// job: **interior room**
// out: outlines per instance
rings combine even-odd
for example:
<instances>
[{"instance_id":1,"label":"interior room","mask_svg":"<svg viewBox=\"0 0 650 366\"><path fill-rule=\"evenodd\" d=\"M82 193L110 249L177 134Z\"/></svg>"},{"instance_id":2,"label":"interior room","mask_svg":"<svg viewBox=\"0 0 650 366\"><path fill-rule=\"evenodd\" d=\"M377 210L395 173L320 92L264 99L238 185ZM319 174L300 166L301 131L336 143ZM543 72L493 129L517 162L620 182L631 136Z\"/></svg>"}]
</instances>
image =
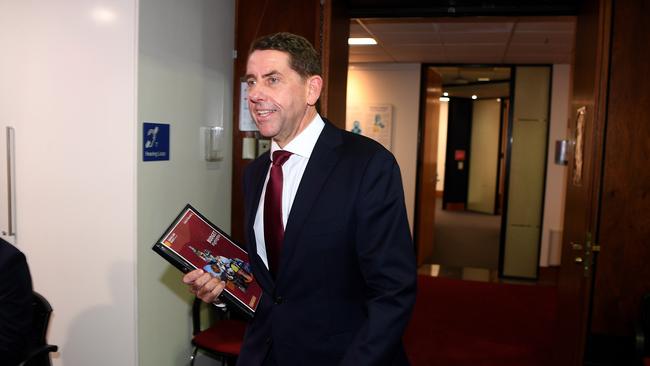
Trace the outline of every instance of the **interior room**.
<instances>
[{"instance_id":1,"label":"interior room","mask_svg":"<svg viewBox=\"0 0 650 366\"><path fill-rule=\"evenodd\" d=\"M250 43L262 35L288 30L309 40L321 56L323 84L318 102L319 113L336 127L371 137L388 149L399 164L406 214L418 268L416 301L407 324L401 341L412 366L438 365L531 366L593 366L650 365L650 215L650 124L647 117L650 77L650 12L648 1L578 0L513 1L509 0L284 0L125 0L103 1L69 0L65 1L0 1L0 253L10 247L23 268L16 272L0 258L0 288L31 282L19 310L37 319L28 330L39 342L19 356L29 365L220 366L236 363L251 315L218 302L202 303L182 280L183 272L153 250L188 203L221 230L210 239L246 242L244 170L271 146L250 118L245 80ZM252 287L249 267L240 260L226 261L194 248L210 270L229 274L236 289ZM319 317L294 310L297 325L348 319L323 306ZM308 344L319 347L354 334L343 326ZM266 291L271 306L282 308L301 300ZM1 306L18 298L0 295ZM362 306L352 315L365 316L368 310ZM265 338L266 345L287 340ZM0 321L9 318L0 306ZM315 285L315 295L328 294ZM361 284L363 276L349 276Z\"/></svg>"},{"instance_id":2,"label":"interior room","mask_svg":"<svg viewBox=\"0 0 650 366\"><path fill-rule=\"evenodd\" d=\"M395 153L403 172L409 209L415 216L415 205L427 205L428 201L421 200L423 187L416 184L416 176L426 174L415 161L422 161L421 152L410 142L423 134L425 125L432 125L438 136L419 140L422 150L430 143L437 156L433 170L436 182L435 192L441 208L419 225L435 228L434 233L420 233L416 227L414 233L422 255L422 271L458 277L469 276L486 280L508 277L515 279L539 279L539 268L552 278L559 260L559 239L561 235L563 188L567 169L547 158L554 156L555 140L565 139L575 23L575 17L487 18L468 22L450 19L353 19L350 24L350 37L376 39L377 45L351 45L348 81L347 128L354 124L363 103L397 100L391 150ZM549 100L542 107L540 119L551 123L541 127L539 139L540 149L534 161L517 160L524 155L511 155L511 147L525 154L531 150L519 150L509 142L513 131L509 129L510 111L515 104L510 98L518 86L516 76L526 78L524 66L539 68L529 70L530 75L548 72L546 81ZM446 147L449 97L456 106L463 98L479 105L491 99L504 108L493 108L492 129L471 129L471 120L460 131L458 146ZM527 182L524 192L515 184L522 179L512 176L512 184L508 181L511 161L531 170L521 175L536 176L538 186L536 195L530 195L531 181ZM508 222L509 193L513 193L512 218L521 212L537 211L529 222ZM440 103L424 103L418 93L425 88L434 92L441 88ZM428 120L422 121L409 113L432 105L434 112L424 111L419 118L427 118L428 113L439 115L439 121ZM469 144L482 134L493 134L490 144ZM515 235L526 235L528 244L512 246ZM535 228L529 233L517 232L523 225ZM423 78L420 85L407 81ZM491 162L485 161L485 154L492 154ZM462 119L459 110L451 115ZM520 268L508 268L515 261ZM481 180L486 175L490 177L488 183Z\"/></svg>"}]
</instances>

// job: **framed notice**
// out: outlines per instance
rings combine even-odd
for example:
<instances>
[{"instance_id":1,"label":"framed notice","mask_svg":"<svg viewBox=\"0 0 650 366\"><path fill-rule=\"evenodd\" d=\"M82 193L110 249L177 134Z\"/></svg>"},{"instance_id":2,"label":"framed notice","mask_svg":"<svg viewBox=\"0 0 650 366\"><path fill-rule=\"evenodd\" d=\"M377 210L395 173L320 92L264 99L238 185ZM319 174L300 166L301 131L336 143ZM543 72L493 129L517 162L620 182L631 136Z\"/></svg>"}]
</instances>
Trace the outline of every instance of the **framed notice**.
<instances>
[{"instance_id":1,"label":"framed notice","mask_svg":"<svg viewBox=\"0 0 650 366\"><path fill-rule=\"evenodd\" d=\"M350 107L347 112L348 116L346 126L349 131L369 137L380 143L389 150L391 149L392 129L392 105L388 104L369 104L367 105Z\"/></svg>"},{"instance_id":2,"label":"framed notice","mask_svg":"<svg viewBox=\"0 0 650 366\"><path fill-rule=\"evenodd\" d=\"M156 252L177 268L186 273L199 268L227 283L221 297L247 315L252 317L259 303L263 291L252 274L249 257L246 251L240 246L235 243L220 229L197 211L188 203L152 248Z\"/></svg>"},{"instance_id":3,"label":"framed notice","mask_svg":"<svg viewBox=\"0 0 650 366\"><path fill-rule=\"evenodd\" d=\"M240 105L239 112L239 131L259 131L250 113L248 105L248 87L246 82L242 81L240 84L240 96L239 101Z\"/></svg>"}]
</instances>

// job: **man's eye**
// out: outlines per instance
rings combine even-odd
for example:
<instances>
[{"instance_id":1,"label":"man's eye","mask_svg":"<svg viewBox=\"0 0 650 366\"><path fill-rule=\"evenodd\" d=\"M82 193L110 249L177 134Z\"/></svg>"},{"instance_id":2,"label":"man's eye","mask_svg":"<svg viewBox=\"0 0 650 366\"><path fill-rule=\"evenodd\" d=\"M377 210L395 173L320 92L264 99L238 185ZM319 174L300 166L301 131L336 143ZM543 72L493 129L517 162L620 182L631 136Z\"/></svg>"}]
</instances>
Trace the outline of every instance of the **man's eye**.
<instances>
[{"instance_id":1,"label":"man's eye","mask_svg":"<svg viewBox=\"0 0 650 366\"><path fill-rule=\"evenodd\" d=\"M278 83L280 79L277 77L269 77L268 80L269 84L276 84Z\"/></svg>"},{"instance_id":2,"label":"man's eye","mask_svg":"<svg viewBox=\"0 0 650 366\"><path fill-rule=\"evenodd\" d=\"M251 79L250 79L246 81L246 83L248 87L251 87L255 86L256 82L255 80Z\"/></svg>"}]
</instances>

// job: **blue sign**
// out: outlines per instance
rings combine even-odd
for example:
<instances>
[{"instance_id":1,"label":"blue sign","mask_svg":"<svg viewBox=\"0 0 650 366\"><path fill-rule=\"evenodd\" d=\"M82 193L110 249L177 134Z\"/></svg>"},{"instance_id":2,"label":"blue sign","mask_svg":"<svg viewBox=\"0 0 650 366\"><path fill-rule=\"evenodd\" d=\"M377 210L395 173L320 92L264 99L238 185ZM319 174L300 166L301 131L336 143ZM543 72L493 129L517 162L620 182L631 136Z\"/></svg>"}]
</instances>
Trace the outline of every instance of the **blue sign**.
<instances>
[{"instance_id":1,"label":"blue sign","mask_svg":"<svg viewBox=\"0 0 650 366\"><path fill-rule=\"evenodd\" d=\"M165 124L143 122L143 161L155 161L170 160L170 124Z\"/></svg>"}]
</instances>

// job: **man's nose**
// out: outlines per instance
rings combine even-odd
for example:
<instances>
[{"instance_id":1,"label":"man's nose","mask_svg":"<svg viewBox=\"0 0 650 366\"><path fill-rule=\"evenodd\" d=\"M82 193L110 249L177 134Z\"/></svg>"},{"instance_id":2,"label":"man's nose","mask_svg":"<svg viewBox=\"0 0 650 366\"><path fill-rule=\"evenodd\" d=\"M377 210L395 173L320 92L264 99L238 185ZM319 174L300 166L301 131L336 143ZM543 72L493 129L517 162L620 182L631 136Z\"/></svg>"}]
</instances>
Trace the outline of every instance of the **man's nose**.
<instances>
[{"instance_id":1,"label":"man's nose","mask_svg":"<svg viewBox=\"0 0 650 366\"><path fill-rule=\"evenodd\" d=\"M252 86L248 87L248 97L251 102L256 102L263 101L265 97L265 94L261 87L257 86Z\"/></svg>"}]
</instances>

